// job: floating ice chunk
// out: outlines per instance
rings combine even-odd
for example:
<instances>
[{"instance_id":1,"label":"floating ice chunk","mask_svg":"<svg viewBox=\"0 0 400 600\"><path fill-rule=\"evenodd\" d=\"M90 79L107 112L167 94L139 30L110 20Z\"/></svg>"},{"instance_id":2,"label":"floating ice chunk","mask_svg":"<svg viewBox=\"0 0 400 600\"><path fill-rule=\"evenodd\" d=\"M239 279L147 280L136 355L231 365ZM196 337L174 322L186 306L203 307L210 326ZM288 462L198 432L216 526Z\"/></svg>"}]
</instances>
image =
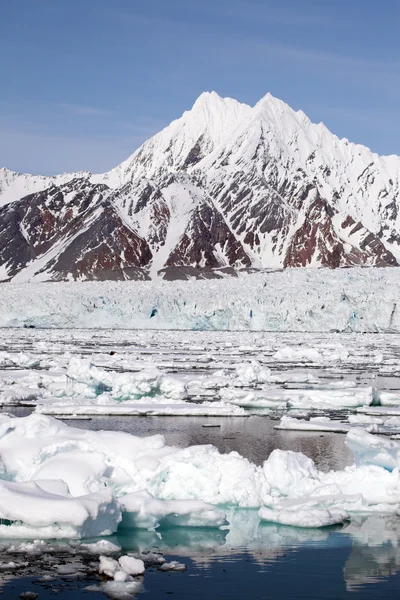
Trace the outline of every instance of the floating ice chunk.
<instances>
[{"instance_id":1,"label":"floating ice chunk","mask_svg":"<svg viewBox=\"0 0 400 600\"><path fill-rule=\"evenodd\" d=\"M26 555L35 556L44 552L49 553L54 551L54 547L49 544L43 540L35 540L31 542L26 541L8 545L7 551L12 554L22 554ZM71 548L66 544L62 544L62 548L64 552L68 552Z\"/></svg>"},{"instance_id":2,"label":"floating ice chunk","mask_svg":"<svg viewBox=\"0 0 400 600\"><path fill-rule=\"evenodd\" d=\"M33 357L22 352L18 353L11 353L3 351L0 351L0 368L9 367L13 367L28 368L37 367L41 361L37 357Z\"/></svg>"},{"instance_id":3,"label":"floating ice chunk","mask_svg":"<svg viewBox=\"0 0 400 600\"><path fill-rule=\"evenodd\" d=\"M287 346L278 350L273 356L274 359L278 361L303 362L321 362L322 356L319 351L313 348L299 347Z\"/></svg>"},{"instance_id":4,"label":"floating ice chunk","mask_svg":"<svg viewBox=\"0 0 400 600\"><path fill-rule=\"evenodd\" d=\"M362 429L354 428L348 432L346 439L346 443L353 453L355 458L356 465L376 465L391 470L400 467L400 445L396 442L380 437L374 436Z\"/></svg>"},{"instance_id":5,"label":"floating ice chunk","mask_svg":"<svg viewBox=\"0 0 400 600\"><path fill-rule=\"evenodd\" d=\"M349 388L334 390L306 390L302 393L293 393L291 398L288 401L288 405L293 408L329 409L348 408L355 408L361 406L372 404L374 401L374 390L371 386L364 388Z\"/></svg>"},{"instance_id":6,"label":"floating ice chunk","mask_svg":"<svg viewBox=\"0 0 400 600\"><path fill-rule=\"evenodd\" d=\"M400 428L400 415L399 417L393 416L389 416L389 417L384 419L384 426L388 428Z\"/></svg>"},{"instance_id":7,"label":"floating ice chunk","mask_svg":"<svg viewBox=\"0 0 400 600\"><path fill-rule=\"evenodd\" d=\"M271 375L269 379L269 383L290 384L320 384L321 380L317 377L311 373L287 373L286 372L279 374Z\"/></svg>"},{"instance_id":8,"label":"floating ice chunk","mask_svg":"<svg viewBox=\"0 0 400 600\"><path fill-rule=\"evenodd\" d=\"M139 416L193 416L244 417L249 415L244 409L238 406L234 406L228 402L204 402L200 404L189 402L178 402L169 400L167 404L165 398L161 397L159 399L155 398L151 398L147 403L137 402L132 403L126 402L120 404L108 403L100 405L96 404L63 404L55 403L36 406L36 412L45 415L51 415L62 418L67 415L76 415Z\"/></svg>"},{"instance_id":9,"label":"floating ice chunk","mask_svg":"<svg viewBox=\"0 0 400 600\"><path fill-rule=\"evenodd\" d=\"M66 563L68 564L56 565L56 567L57 573L62 576L65 575L74 575L80 571L84 570L84 565L81 563Z\"/></svg>"},{"instance_id":10,"label":"floating ice chunk","mask_svg":"<svg viewBox=\"0 0 400 600\"><path fill-rule=\"evenodd\" d=\"M365 388L352 388L320 390L313 389L301 390L292 390L269 388L247 392L236 390L230 388L221 390L221 397L226 401L239 406L246 407L251 407L283 409L287 408L304 409L328 409L353 408L370 404L374 401L374 391L372 387Z\"/></svg>"},{"instance_id":11,"label":"floating ice chunk","mask_svg":"<svg viewBox=\"0 0 400 600\"><path fill-rule=\"evenodd\" d=\"M273 428L276 429L289 430L318 431L329 432L346 433L350 430L350 425L338 421L334 421L326 417L318 417L310 418L310 420L299 419L284 415L281 419L280 423Z\"/></svg>"},{"instance_id":12,"label":"floating ice chunk","mask_svg":"<svg viewBox=\"0 0 400 600\"><path fill-rule=\"evenodd\" d=\"M148 482L148 489L155 497L163 499L200 499L211 504L232 504L244 507L259 507L263 503L262 499L269 494L269 485L261 469L236 452L231 452L227 454L220 454L216 448L210 445L194 446L179 450L162 458L155 474Z\"/></svg>"},{"instance_id":13,"label":"floating ice chunk","mask_svg":"<svg viewBox=\"0 0 400 600\"><path fill-rule=\"evenodd\" d=\"M18 562L10 561L8 562L0 562L0 571L4 571L13 570L26 567L30 563L26 562Z\"/></svg>"},{"instance_id":14,"label":"floating ice chunk","mask_svg":"<svg viewBox=\"0 0 400 600\"><path fill-rule=\"evenodd\" d=\"M140 558L144 563L146 567L149 566L157 566L162 564L167 561L161 554L149 551L146 551L141 553L135 554L135 558ZM210 532L205 533L210 536Z\"/></svg>"},{"instance_id":15,"label":"floating ice chunk","mask_svg":"<svg viewBox=\"0 0 400 600\"><path fill-rule=\"evenodd\" d=\"M121 373L105 370L95 366L89 361L73 357L70 361L67 372L67 377L72 384L75 394L91 397L99 395L106 391L110 392L112 398L116 401L122 402L159 394L171 399L182 400L187 397L187 389L184 382L173 376L165 375L156 367L144 369L137 373Z\"/></svg>"},{"instance_id":16,"label":"floating ice chunk","mask_svg":"<svg viewBox=\"0 0 400 600\"><path fill-rule=\"evenodd\" d=\"M349 514L344 511L321 508L300 508L298 507L294 510L283 510L279 508L272 509L265 507L261 507L258 514L261 520L274 523L304 528L316 528L334 525L341 523L349 519Z\"/></svg>"},{"instance_id":17,"label":"floating ice chunk","mask_svg":"<svg viewBox=\"0 0 400 600\"><path fill-rule=\"evenodd\" d=\"M278 350L273 356L274 359L278 361L299 362L315 362L319 363L335 361L342 361L348 359L349 355L348 351L341 345L329 347L308 348L303 346L287 346Z\"/></svg>"},{"instance_id":18,"label":"floating ice chunk","mask_svg":"<svg viewBox=\"0 0 400 600\"><path fill-rule=\"evenodd\" d=\"M172 561L170 562L166 562L159 566L157 570L164 571L169 571L182 572L187 570L187 566L184 564L177 561Z\"/></svg>"},{"instance_id":19,"label":"floating ice chunk","mask_svg":"<svg viewBox=\"0 0 400 600\"><path fill-rule=\"evenodd\" d=\"M349 423L353 426L362 425L382 425L385 423L385 419L381 417L369 415L359 414L352 414L347 417Z\"/></svg>"},{"instance_id":20,"label":"floating ice chunk","mask_svg":"<svg viewBox=\"0 0 400 600\"><path fill-rule=\"evenodd\" d=\"M108 556L101 555L99 558L100 563L99 568L99 573L104 574L113 579L115 573L120 570L120 566L118 561Z\"/></svg>"},{"instance_id":21,"label":"floating ice chunk","mask_svg":"<svg viewBox=\"0 0 400 600\"><path fill-rule=\"evenodd\" d=\"M288 408L288 404L287 399L282 392L282 390L258 390L244 391L232 388L229 388L221 390L220 394L223 401L242 408L262 408L278 410L284 410Z\"/></svg>"},{"instance_id":22,"label":"floating ice chunk","mask_svg":"<svg viewBox=\"0 0 400 600\"><path fill-rule=\"evenodd\" d=\"M134 596L142 591L143 587L141 583L137 581L125 582L109 581L102 585L102 590L106 596L116 600L131 600Z\"/></svg>"},{"instance_id":23,"label":"floating ice chunk","mask_svg":"<svg viewBox=\"0 0 400 600\"><path fill-rule=\"evenodd\" d=\"M116 571L114 575L114 581L119 582L133 581L133 577L124 571L122 570L118 570L120 571Z\"/></svg>"},{"instance_id":24,"label":"floating ice chunk","mask_svg":"<svg viewBox=\"0 0 400 600\"><path fill-rule=\"evenodd\" d=\"M252 362L236 366L236 375L232 382L235 386L239 387L244 386L252 386L258 384L265 383L269 381L271 374L270 369L265 367L261 366L259 362L255 360L250 361Z\"/></svg>"},{"instance_id":25,"label":"floating ice chunk","mask_svg":"<svg viewBox=\"0 0 400 600\"><path fill-rule=\"evenodd\" d=\"M381 406L397 406L397 408L400 404L400 392L391 392L379 391L379 401Z\"/></svg>"},{"instance_id":26,"label":"floating ice chunk","mask_svg":"<svg viewBox=\"0 0 400 600\"><path fill-rule=\"evenodd\" d=\"M83 543L79 545L79 549L94 555L111 555L117 553L121 551L121 547L107 540L104 539L94 543Z\"/></svg>"},{"instance_id":27,"label":"floating ice chunk","mask_svg":"<svg viewBox=\"0 0 400 600\"><path fill-rule=\"evenodd\" d=\"M144 562L141 560L128 555L124 555L119 558L119 563L122 570L129 575L134 576L140 575L144 573L145 567Z\"/></svg>"}]
</instances>

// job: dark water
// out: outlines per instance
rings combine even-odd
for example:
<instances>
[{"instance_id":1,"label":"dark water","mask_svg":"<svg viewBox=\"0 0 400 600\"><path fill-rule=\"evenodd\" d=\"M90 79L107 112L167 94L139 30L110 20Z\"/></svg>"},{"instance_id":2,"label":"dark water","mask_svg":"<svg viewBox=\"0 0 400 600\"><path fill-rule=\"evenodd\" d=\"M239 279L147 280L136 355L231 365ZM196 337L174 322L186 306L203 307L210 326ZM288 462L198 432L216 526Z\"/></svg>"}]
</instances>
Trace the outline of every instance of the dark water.
<instances>
[{"instance_id":1,"label":"dark water","mask_svg":"<svg viewBox=\"0 0 400 600\"><path fill-rule=\"evenodd\" d=\"M281 600L300 599L343 599L352 597L370 599L399 598L400 568L397 549L390 544L370 545L360 544L344 531L330 531L322 534L309 532L310 541L305 531L302 542L300 536L297 544L285 537L288 528L283 528L279 539L279 527L274 527L274 536L266 531L264 545L260 540L255 548L226 548L223 553L213 549L187 548L183 556L171 548L168 558L184 562L188 568L185 573L162 573L153 568L146 569L144 580L144 591L139 597L158 600L171 596L181 599L191 599L196 600L224 598L232 600L255 599ZM23 592L28 590L39 594L39 599L49 599L57 596L67 600L106 597L100 590L96 593L85 591L85 587L99 584L98 578L88 577L83 580L63 578L47 584L39 583L36 577L26 577L3 583L2 590L5 598L16 599ZM261 528L267 530L271 526L266 525Z\"/></svg>"},{"instance_id":2,"label":"dark water","mask_svg":"<svg viewBox=\"0 0 400 600\"><path fill-rule=\"evenodd\" d=\"M254 416L241 418L235 417L151 417L96 417L89 421L66 421L67 425L87 429L109 429L127 432L134 435L145 436L160 434L164 435L167 444L182 447L192 445L213 444L223 453L236 451L256 464L262 464L273 450L277 448L301 452L312 458L320 470L341 469L353 462L352 454L344 444L344 434L275 430L274 428L279 422L268 417ZM206 424L220 425L218 427L202 427Z\"/></svg>"}]
</instances>

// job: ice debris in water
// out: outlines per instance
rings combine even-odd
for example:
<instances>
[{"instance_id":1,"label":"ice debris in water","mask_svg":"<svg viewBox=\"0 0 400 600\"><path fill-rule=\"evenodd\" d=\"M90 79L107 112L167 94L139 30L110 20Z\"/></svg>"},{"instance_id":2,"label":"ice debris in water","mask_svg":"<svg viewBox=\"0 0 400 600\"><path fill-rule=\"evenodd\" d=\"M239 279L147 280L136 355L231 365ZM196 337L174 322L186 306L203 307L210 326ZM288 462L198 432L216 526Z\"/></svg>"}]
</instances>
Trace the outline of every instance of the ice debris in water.
<instances>
[{"instance_id":1,"label":"ice debris in water","mask_svg":"<svg viewBox=\"0 0 400 600\"><path fill-rule=\"evenodd\" d=\"M136 414L183 415L247 416L250 408L265 408L275 410L300 409L316 410L349 409L380 403L394 403L399 400L383 392L379 393L372 387L356 388L351 381L338 381L327 383L307 373L272 375L269 369L259 361L253 358L247 362L236 364L234 370L219 370L212 374L175 376L163 372L152 364L143 365L135 372L121 372L95 365L91 360L77 356L65 356L46 370L5 371L0 378L0 398L3 404L16 404L27 402L37 406L37 412L59 416L102 414ZM325 353L341 352L339 347L321 348L315 351L320 357L320 362L326 362ZM194 398L201 397L201 404L190 401ZM34 360L27 357L28 364ZM283 389L276 386L283 383Z\"/></svg>"},{"instance_id":2,"label":"ice debris in water","mask_svg":"<svg viewBox=\"0 0 400 600\"><path fill-rule=\"evenodd\" d=\"M187 566L184 564L177 561L172 561L170 562L166 562L159 566L157 570L164 571L171 571L182 572L187 570Z\"/></svg>"},{"instance_id":3,"label":"ice debris in water","mask_svg":"<svg viewBox=\"0 0 400 600\"><path fill-rule=\"evenodd\" d=\"M124 555L119 558L119 564L122 570L129 575L135 576L143 574L145 568L144 563L142 560L128 555Z\"/></svg>"},{"instance_id":4,"label":"ice debris in water","mask_svg":"<svg viewBox=\"0 0 400 600\"><path fill-rule=\"evenodd\" d=\"M108 581L102 585L102 590L106 596L116 600L131 600L134 596L142 591L143 587L142 583L138 581L123 582L117 581Z\"/></svg>"},{"instance_id":5,"label":"ice debris in water","mask_svg":"<svg viewBox=\"0 0 400 600\"><path fill-rule=\"evenodd\" d=\"M67 376L75 394L79 394L83 396L98 396L102 392L109 392L111 398L118 402L145 397L160 395L173 400L184 400L187 396L187 390L184 382L173 376L163 374L158 368L148 368L136 373L120 373L106 370L96 367L90 361L72 357L67 372Z\"/></svg>"},{"instance_id":6,"label":"ice debris in water","mask_svg":"<svg viewBox=\"0 0 400 600\"><path fill-rule=\"evenodd\" d=\"M310 527L339 522L356 513L382 512L395 514L400 508L400 444L374 436L361 429L351 429L347 436L347 444L355 455L356 464L341 471L320 472L311 459L298 452L274 450L260 467L235 452L221 454L213 445L193 446L185 448L168 447L161 435L140 438L123 432L76 429L44 415L33 414L27 417L16 418L0 415L0 535L4 538L32 539L97 537L109 535L124 527L149 528L178 526L219 528L227 525L230 507L262 509L259 517L278 523ZM87 552L101 555L101 570L113 577L117 571L129 572L143 566L142 557L120 563L113 556L120 549L109 542L81 545Z\"/></svg>"},{"instance_id":7,"label":"ice debris in water","mask_svg":"<svg viewBox=\"0 0 400 600\"><path fill-rule=\"evenodd\" d=\"M322 363L328 361L343 361L348 359L349 355L348 351L342 346L337 346L321 348L309 348L302 346L287 346L278 350L273 356L274 359L278 361L299 362L313 362Z\"/></svg>"},{"instance_id":8,"label":"ice debris in water","mask_svg":"<svg viewBox=\"0 0 400 600\"><path fill-rule=\"evenodd\" d=\"M262 521L273 522L279 524L305 528L322 527L329 526L342 523L350 517L348 512L341 510L331 510L327 508L323 508L315 507L311 502L308 507L306 502L303 505L295 506L291 509L285 509L276 505L273 510L269 508L265 507L260 508L258 515Z\"/></svg>"}]
</instances>

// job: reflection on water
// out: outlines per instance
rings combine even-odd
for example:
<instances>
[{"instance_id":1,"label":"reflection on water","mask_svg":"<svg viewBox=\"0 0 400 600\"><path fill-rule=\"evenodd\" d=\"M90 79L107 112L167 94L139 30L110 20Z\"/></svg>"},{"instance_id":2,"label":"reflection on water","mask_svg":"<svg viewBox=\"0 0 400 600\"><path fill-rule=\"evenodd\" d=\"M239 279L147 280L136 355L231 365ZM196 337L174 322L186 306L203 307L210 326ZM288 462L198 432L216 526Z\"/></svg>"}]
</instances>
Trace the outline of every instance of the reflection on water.
<instances>
[{"instance_id":1,"label":"reflection on water","mask_svg":"<svg viewBox=\"0 0 400 600\"><path fill-rule=\"evenodd\" d=\"M242 570L244 561L247 570L273 578L276 586L273 598L299 597L320 598L344 597L348 594L362 591L364 597L376 598L377 588L385 590L385 597L398 597L398 586L400 582L400 519L396 516L375 516L361 517L342 527L315 529L305 529L269 524L260 524L255 510L237 510L230 513L231 528L226 531L188 528L180 528L157 531L126 532L113 538L127 551L143 552L156 548L167 554L179 557L183 561L190 559L191 568L188 573L215 578L215 586L219 585L221 570L232 564L235 569ZM304 588L301 595L296 595L292 586L286 590L286 577L302 578ZM225 597L234 598L238 597L236 588L226 581ZM315 580L322 576L331 590L314 589ZM187 582L186 593L192 594L191 584ZM309 585L304 580L305 572L311 577ZM387 580L397 575L392 581ZM390 596L392 590L395 596Z\"/></svg>"},{"instance_id":2,"label":"reflection on water","mask_svg":"<svg viewBox=\"0 0 400 600\"><path fill-rule=\"evenodd\" d=\"M268 417L253 416L245 418L225 417L149 417L96 417L89 421L67 422L71 426L93 430L105 429L121 431L140 436L163 434L167 444L182 447L193 445L213 444L222 452L236 451L256 464L262 464L275 448L301 452L313 459L320 470L341 469L354 462L353 455L344 443L345 436L341 434L329 433L275 430L274 426L279 422ZM219 427L202 427L204 423L219 425Z\"/></svg>"},{"instance_id":3,"label":"reflection on water","mask_svg":"<svg viewBox=\"0 0 400 600\"><path fill-rule=\"evenodd\" d=\"M178 598L195 600L221 598L240 600L244 598L269 599L337 599L357 595L363 598L397 598L400 584L400 523L397 516L376 516L360 517L341 527L306 529L259 523L256 510L233 510L229 516L231 523L230 529L171 528L153 531L141 530L122 531L108 539L123 547L123 552L162 552L166 557L186 563L189 567L186 573L162 573L153 568L147 569L144 580L149 600L158 600L173 593ZM72 555L65 552L65 541L64 549L37 557L23 556L24 560L30 561L30 571L19 572L19 579L14 578L15 573L1 573L2 584L1 589L7 599L17 598L22 591L29 589L39 593L40 598L52 598L55 592L63 598L83 599L88 597L85 585L99 583L93 575L80 579L59 576L46 585L37 581L42 569L51 572L52 566L65 562L92 561L94 557L86 558L79 556L79 546ZM2 563L14 560L21 561L21 556L13 556L12 551L3 551ZM96 598L104 598L103 592L98 591Z\"/></svg>"}]
</instances>

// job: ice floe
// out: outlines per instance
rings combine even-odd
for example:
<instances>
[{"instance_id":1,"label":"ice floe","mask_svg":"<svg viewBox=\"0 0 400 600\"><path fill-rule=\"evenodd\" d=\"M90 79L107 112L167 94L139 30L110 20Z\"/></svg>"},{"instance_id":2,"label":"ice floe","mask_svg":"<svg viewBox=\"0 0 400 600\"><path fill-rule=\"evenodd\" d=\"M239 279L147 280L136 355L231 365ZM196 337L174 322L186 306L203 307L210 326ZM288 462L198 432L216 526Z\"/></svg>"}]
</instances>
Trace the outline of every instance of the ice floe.
<instances>
[{"instance_id":1,"label":"ice floe","mask_svg":"<svg viewBox=\"0 0 400 600\"><path fill-rule=\"evenodd\" d=\"M161 435L141 438L120 432L75 429L44 415L34 414L22 418L0 415L0 536L6 538L80 538L108 535L122 528L227 527L229 507L241 509L262 509L260 515L263 520L302 527L321 526L341 522L353 514L366 513L395 513L400 510L400 444L374 435L355 427L347 433L346 443L355 455L355 464L340 471L323 472L318 470L311 459L298 452L274 450L260 467L235 452L223 455L212 445L192 446L182 449L166 445ZM103 555L113 555L114 548L105 546ZM102 549L94 547L87 549L94 553Z\"/></svg>"},{"instance_id":2,"label":"ice floe","mask_svg":"<svg viewBox=\"0 0 400 600\"><path fill-rule=\"evenodd\" d=\"M347 433L352 425L343 423L339 421L334 421L327 417L312 417L308 420L296 418L284 415L281 419L278 425L275 426L275 429L303 431L315 431L328 432Z\"/></svg>"}]
</instances>

